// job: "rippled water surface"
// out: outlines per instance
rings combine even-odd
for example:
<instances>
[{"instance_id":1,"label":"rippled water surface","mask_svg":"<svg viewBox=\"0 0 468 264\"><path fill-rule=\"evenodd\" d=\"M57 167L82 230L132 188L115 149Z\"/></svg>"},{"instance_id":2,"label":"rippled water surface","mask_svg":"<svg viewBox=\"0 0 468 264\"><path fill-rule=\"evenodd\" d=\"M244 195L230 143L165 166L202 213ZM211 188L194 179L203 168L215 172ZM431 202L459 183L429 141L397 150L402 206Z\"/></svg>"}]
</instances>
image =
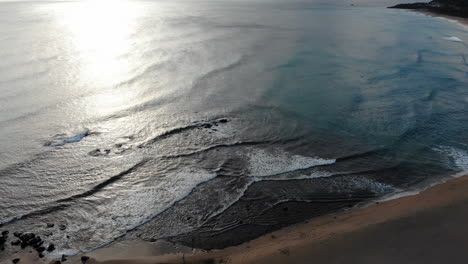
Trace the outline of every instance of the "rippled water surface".
<instances>
[{"instance_id":1,"label":"rippled water surface","mask_svg":"<svg viewBox=\"0 0 468 264\"><path fill-rule=\"evenodd\" d=\"M320 4L312 2L279 3L275 2L79 1L75 2L20 2L0 4L0 220L4 229L35 232L59 246L59 252L71 253L94 248L127 234L128 238L145 239L162 238L196 247L211 248L238 243L279 227L393 193L427 185L468 168L468 50L468 31L455 23L410 12L383 8Z\"/></svg>"}]
</instances>

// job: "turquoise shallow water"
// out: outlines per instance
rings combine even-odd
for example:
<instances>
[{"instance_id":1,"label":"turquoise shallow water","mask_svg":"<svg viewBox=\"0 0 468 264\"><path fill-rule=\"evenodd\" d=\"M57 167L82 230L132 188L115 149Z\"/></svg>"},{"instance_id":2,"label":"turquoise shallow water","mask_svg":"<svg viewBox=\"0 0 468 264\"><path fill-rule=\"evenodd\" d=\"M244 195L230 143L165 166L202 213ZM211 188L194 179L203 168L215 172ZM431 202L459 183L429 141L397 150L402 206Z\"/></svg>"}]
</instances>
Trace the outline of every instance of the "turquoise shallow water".
<instances>
[{"instance_id":1,"label":"turquoise shallow water","mask_svg":"<svg viewBox=\"0 0 468 264\"><path fill-rule=\"evenodd\" d=\"M35 232L58 246L57 254L93 249L124 235L130 239L165 239L202 248L213 248L236 244L264 233L307 218L332 212L391 194L424 187L468 168L468 116L468 30L456 23L411 12L374 7L333 5L316 2L277 3L273 2L175 2L125 1L115 2L78 2L0 3L0 220L4 229ZM55 228L47 228L47 223L55 223Z\"/></svg>"}]
</instances>

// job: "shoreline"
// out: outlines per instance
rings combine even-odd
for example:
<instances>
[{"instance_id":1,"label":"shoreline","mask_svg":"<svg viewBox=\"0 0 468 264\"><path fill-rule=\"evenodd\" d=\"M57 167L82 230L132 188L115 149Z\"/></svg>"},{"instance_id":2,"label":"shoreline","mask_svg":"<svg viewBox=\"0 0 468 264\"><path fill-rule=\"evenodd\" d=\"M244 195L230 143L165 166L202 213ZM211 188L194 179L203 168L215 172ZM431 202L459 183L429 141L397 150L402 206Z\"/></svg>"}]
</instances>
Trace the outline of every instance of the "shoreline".
<instances>
[{"instance_id":1,"label":"shoreline","mask_svg":"<svg viewBox=\"0 0 468 264\"><path fill-rule=\"evenodd\" d=\"M387 238L394 242L392 252L409 243L414 246L406 259L411 259L411 253L432 245L425 240L427 235L443 240L454 241L454 236L468 243L468 233L460 238L458 234L464 234L463 226L457 225L450 221L446 223L440 221L440 217L462 221L468 217L468 177L462 176L431 187L419 193L381 202L377 202L354 210L316 218L275 231L239 245L219 250L205 251L171 244L163 241L149 242L122 241L86 254L89 258L85 263L94 264L135 264L158 263L306 263L312 258L322 264L325 259L329 263L340 263L344 258L355 260L349 263L374 263L378 259L384 259L390 263L401 263L405 255L392 255L388 253L389 249L380 243L388 243ZM460 249L464 244L449 243L446 245L440 244L438 250L440 257L457 257L468 258L468 253ZM18 263L55 263L55 260L41 261L33 256L21 255L24 260ZM424 256L407 263L436 263L441 260L429 255L436 262L432 262ZM80 259L83 255L69 257L65 263L81 263ZM363 250L373 252L372 257L362 255ZM343 252L338 255L334 254L337 249ZM407 232L411 233L409 237L404 237ZM443 253L448 250L452 256ZM442 226L433 226L434 222ZM454 250L458 252L458 256L452 252ZM363 243L353 243L359 240Z\"/></svg>"},{"instance_id":2,"label":"shoreline","mask_svg":"<svg viewBox=\"0 0 468 264\"><path fill-rule=\"evenodd\" d=\"M442 18L450 21L451 22L455 22L459 24L463 27L468 30L468 18L466 18L454 16L438 13L427 9L411 9L411 11L422 14L436 18Z\"/></svg>"},{"instance_id":3,"label":"shoreline","mask_svg":"<svg viewBox=\"0 0 468 264\"><path fill-rule=\"evenodd\" d=\"M373 225L383 224L403 218L423 213L462 201L468 201L468 195L461 194L463 187L455 187L456 184L462 184L468 188L468 174L447 179L443 182L435 183L417 192L395 198L391 197L366 204L360 205L352 209L318 217L265 234L257 238L238 245L218 250L209 250L193 249L182 245L178 245L163 241L149 242L142 242L138 241L134 244L118 243L101 248L87 254L82 254L70 258L71 263L81 263L80 257L84 256L91 257L85 262L91 264L135 264L158 263L256 263L284 263L290 261L292 252L291 248L301 250L324 243L336 236L351 234L354 232L361 231ZM440 13L427 9L412 9L411 11L436 18L441 18L453 23L456 23L468 30L468 18L461 17ZM305 232L321 229L311 239ZM449 190L454 190L458 191L451 196L445 196ZM384 209L390 209L390 213L379 215ZM123 257L114 259L117 250ZM307 258L302 258L303 263L307 263ZM307 257L314 258L315 256L306 254ZM141 255L134 253L140 251ZM444 194L437 198L438 194ZM370 219L362 219L367 216Z\"/></svg>"},{"instance_id":4,"label":"shoreline","mask_svg":"<svg viewBox=\"0 0 468 264\"><path fill-rule=\"evenodd\" d=\"M419 195L438 186L448 184L440 182L424 189L417 193L407 194L403 197L384 199L375 204L366 204L362 206L357 206L346 212L341 212L313 218L303 223L298 223L264 235L240 245L212 251L193 250L187 247L175 245L161 241L154 242L126 241L112 242L108 245L85 255L93 257L87 263L101 263L105 260L111 260L105 263L153 263L157 262L172 263L198 263L206 261L212 261L222 263L229 259L229 264L241 260L246 263L274 263L276 258L286 261L284 257L292 258L304 248L319 248L321 244L337 236L352 234L360 231L368 226L361 227L359 223L351 227L339 227L337 223L344 225L353 225L354 222L348 223L346 219L356 217L352 212L360 212L368 207L375 207L396 200ZM460 25L468 25L467 19L444 15L429 11L419 10L410 10L429 16L446 19L453 23L460 23ZM388 218L367 224L376 225L413 215L420 212L421 206L410 209L411 214L404 214L405 210L400 208L404 212L397 215L386 215ZM430 203L423 211L429 211L440 208L440 200L434 204ZM44 261L37 259L32 255L26 257L29 262L55 263L53 260ZM80 263L79 256L69 257L67 263ZM380 211L376 209L371 214L371 218ZM309 233L313 233L314 239L308 239ZM276 244L287 245L284 247L277 248ZM11 263L10 259L0 262L1 263ZM449 204L459 200L454 197ZM296 244L290 240L303 242ZM23 258L20 263L26 263ZM311 227L308 223L315 223ZM331 227L332 231L325 231ZM446 197L445 191L442 196Z\"/></svg>"}]
</instances>

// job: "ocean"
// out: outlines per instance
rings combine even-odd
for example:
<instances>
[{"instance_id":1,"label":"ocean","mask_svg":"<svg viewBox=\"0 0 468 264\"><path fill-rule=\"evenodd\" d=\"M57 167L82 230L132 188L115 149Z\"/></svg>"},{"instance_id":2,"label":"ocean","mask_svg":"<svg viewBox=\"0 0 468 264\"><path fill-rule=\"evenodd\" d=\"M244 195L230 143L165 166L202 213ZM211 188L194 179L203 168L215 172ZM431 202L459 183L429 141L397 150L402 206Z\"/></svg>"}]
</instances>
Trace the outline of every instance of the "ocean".
<instances>
[{"instance_id":1,"label":"ocean","mask_svg":"<svg viewBox=\"0 0 468 264\"><path fill-rule=\"evenodd\" d=\"M383 3L372 5L319 1L83 1L0 2L0 229L12 232L33 232L57 248L52 254L74 254L88 251L120 239L153 241L160 239L204 249L219 248L239 244L268 232L314 217L341 211L378 200L414 192L468 170L468 30L457 23L404 10L386 9ZM0 258L18 249L8 243Z\"/></svg>"}]
</instances>

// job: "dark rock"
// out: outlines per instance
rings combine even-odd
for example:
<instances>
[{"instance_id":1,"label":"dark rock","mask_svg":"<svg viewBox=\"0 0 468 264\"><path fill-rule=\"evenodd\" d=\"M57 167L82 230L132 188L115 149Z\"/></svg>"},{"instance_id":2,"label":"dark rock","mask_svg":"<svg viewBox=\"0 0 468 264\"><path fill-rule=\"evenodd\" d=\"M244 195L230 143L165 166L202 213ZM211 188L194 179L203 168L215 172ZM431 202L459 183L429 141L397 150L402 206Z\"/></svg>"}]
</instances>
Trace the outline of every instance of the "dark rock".
<instances>
[{"instance_id":1,"label":"dark rock","mask_svg":"<svg viewBox=\"0 0 468 264\"><path fill-rule=\"evenodd\" d=\"M17 246L21 244L21 241L20 240L17 240L10 243L12 244L10 245Z\"/></svg>"},{"instance_id":2,"label":"dark rock","mask_svg":"<svg viewBox=\"0 0 468 264\"><path fill-rule=\"evenodd\" d=\"M89 257L87 256L82 256L81 259L81 261L83 264L87 262L88 259L89 261Z\"/></svg>"},{"instance_id":3,"label":"dark rock","mask_svg":"<svg viewBox=\"0 0 468 264\"><path fill-rule=\"evenodd\" d=\"M6 230L1 233L3 237L4 236L6 236L10 233L8 232L10 231Z\"/></svg>"},{"instance_id":4,"label":"dark rock","mask_svg":"<svg viewBox=\"0 0 468 264\"><path fill-rule=\"evenodd\" d=\"M47 223L47 228L51 228L55 226L55 224L53 223Z\"/></svg>"},{"instance_id":5,"label":"dark rock","mask_svg":"<svg viewBox=\"0 0 468 264\"><path fill-rule=\"evenodd\" d=\"M42 241L42 238L40 236L36 236L34 237L29 241Z\"/></svg>"},{"instance_id":6,"label":"dark rock","mask_svg":"<svg viewBox=\"0 0 468 264\"><path fill-rule=\"evenodd\" d=\"M38 244L42 242L42 239L39 237L35 237L29 240L27 240L27 242L28 244L33 246Z\"/></svg>"},{"instance_id":7,"label":"dark rock","mask_svg":"<svg viewBox=\"0 0 468 264\"><path fill-rule=\"evenodd\" d=\"M468 1L464 0L433 0L432 2L426 3L399 4L394 6L388 8L404 9L408 9L425 10L435 13L468 18Z\"/></svg>"},{"instance_id":8,"label":"dark rock","mask_svg":"<svg viewBox=\"0 0 468 264\"><path fill-rule=\"evenodd\" d=\"M22 236L23 233L21 232L15 232L12 234L16 237L18 237Z\"/></svg>"},{"instance_id":9,"label":"dark rock","mask_svg":"<svg viewBox=\"0 0 468 264\"><path fill-rule=\"evenodd\" d=\"M17 263L21 260L18 258L16 258L12 260L12 263L16 264Z\"/></svg>"},{"instance_id":10,"label":"dark rock","mask_svg":"<svg viewBox=\"0 0 468 264\"><path fill-rule=\"evenodd\" d=\"M55 264L61 264L61 261L58 260L53 263Z\"/></svg>"},{"instance_id":11,"label":"dark rock","mask_svg":"<svg viewBox=\"0 0 468 264\"><path fill-rule=\"evenodd\" d=\"M67 260L65 255L62 255L61 260L63 262Z\"/></svg>"},{"instance_id":12,"label":"dark rock","mask_svg":"<svg viewBox=\"0 0 468 264\"><path fill-rule=\"evenodd\" d=\"M22 241L20 245L22 249L26 248L28 245L28 243L26 241Z\"/></svg>"},{"instance_id":13,"label":"dark rock","mask_svg":"<svg viewBox=\"0 0 468 264\"><path fill-rule=\"evenodd\" d=\"M60 231L61 230L65 230L66 229L66 225L63 224L59 226Z\"/></svg>"},{"instance_id":14,"label":"dark rock","mask_svg":"<svg viewBox=\"0 0 468 264\"><path fill-rule=\"evenodd\" d=\"M54 251L55 249L55 248L54 244L50 244L47 248L47 251L50 252Z\"/></svg>"},{"instance_id":15,"label":"dark rock","mask_svg":"<svg viewBox=\"0 0 468 264\"><path fill-rule=\"evenodd\" d=\"M37 249L42 246L44 242L42 241L39 242L34 244L30 244L33 248Z\"/></svg>"},{"instance_id":16,"label":"dark rock","mask_svg":"<svg viewBox=\"0 0 468 264\"><path fill-rule=\"evenodd\" d=\"M20 239L23 241L28 241L34 238L35 238L35 234L31 233L27 233L22 235L21 234Z\"/></svg>"},{"instance_id":17,"label":"dark rock","mask_svg":"<svg viewBox=\"0 0 468 264\"><path fill-rule=\"evenodd\" d=\"M38 254L39 258L43 258L44 256L44 255L40 253Z\"/></svg>"},{"instance_id":18,"label":"dark rock","mask_svg":"<svg viewBox=\"0 0 468 264\"><path fill-rule=\"evenodd\" d=\"M43 248L42 246L36 249L36 251L40 253L44 252L46 250L44 246Z\"/></svg>"},{"instance_id":19,"label":"dark rock","mask_svg":"<svg viewBox=\"0 0 468 264\"><path fill-rule=\"evenodd\" d=\"M152 238L151 237L150 242L156 242L157 240L158 239Z\"/></svg>"},{"instance_id":20,"label":"dark rock","mask_svg":"<svg viewBox=\"0 0 468 264\"><path fill-rule=\"evenodd\" d=\"M409 4L400 4L393 6L392 6L388 8L403 9L424 9L428 7L428 4L426 3L413 3Z\"/></svg>"},{"instance_id":21,"label":"dark rock","mask_svg":"<svg viewBox=\"0 0 468 264\"><path fill-rule=\"evenodd\" d=\"M226 123L229 121L227 119L223 118L224 119L220 119L219 122L220 123Z\"/></svg>"},{"instance_id":22,"label":"dark rock","mask_svg":"<svg viewBox=\"0 0 468 264\"><path fill-rule=\"evenodd\" d=\"M110 154L111 150L109 149L96 149L88 153L89 155L94 156L105 156Z\"/></svg>"}]
</instances>

